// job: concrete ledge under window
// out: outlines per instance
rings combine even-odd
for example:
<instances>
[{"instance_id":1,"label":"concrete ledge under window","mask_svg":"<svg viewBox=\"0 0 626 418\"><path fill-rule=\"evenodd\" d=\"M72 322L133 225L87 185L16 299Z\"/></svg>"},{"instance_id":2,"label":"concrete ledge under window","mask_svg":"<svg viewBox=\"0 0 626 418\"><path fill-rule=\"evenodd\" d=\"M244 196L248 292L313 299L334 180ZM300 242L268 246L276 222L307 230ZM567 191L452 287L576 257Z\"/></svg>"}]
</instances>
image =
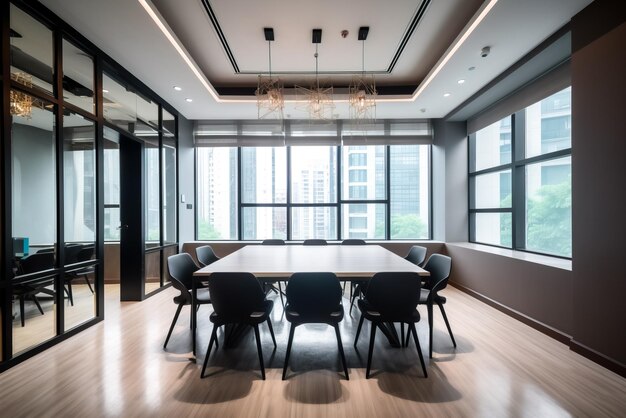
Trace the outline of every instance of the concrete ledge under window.
<instances>
[{"instance_id":1,"label":"concrete ledge under window","mask_svg":"<svg viewBox=\"0 0 626 418\"><path fill-rule=\"evenodd\" d=\"M502 256L512 258L518 260L547 266L570 271L572 270L572 260L544 255L525 252L479 244L467 242L454 242L452 243L445 243L446 247L460 247Z\"/></svg>"}]
</instances>

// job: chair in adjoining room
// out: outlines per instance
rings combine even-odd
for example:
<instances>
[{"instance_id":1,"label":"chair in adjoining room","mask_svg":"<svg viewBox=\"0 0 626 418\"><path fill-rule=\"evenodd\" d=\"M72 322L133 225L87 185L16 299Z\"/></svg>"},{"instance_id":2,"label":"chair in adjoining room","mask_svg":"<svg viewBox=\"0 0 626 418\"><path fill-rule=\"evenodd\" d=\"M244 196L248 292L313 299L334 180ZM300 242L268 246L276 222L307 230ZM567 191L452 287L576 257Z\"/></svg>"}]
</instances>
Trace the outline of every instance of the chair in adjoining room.
<instances>
[{"instance_id":1,"label":"chair in adjoining room","mask_svg":"<svg viewBox=\"0 0 626 418\"><path fill-rule=\"evenodd\" d=\"M446 298L437 293L444 289L447 285L451 269L451 258L447 256L439 254L432 254L423 268L431 274L426 282L426 288L422 289L420 293L419 304L427 306L429 325L429 357L432 358L433 335L433 305L437 304L439 307L445 322L448 331L454 347L457 347L453 334L443 305L447 302ZM408 344L408 337L406 343Z\"/></svg>"},{"instance_id":2,"label":"chair in adjoining room","mask_svg":"<svg viewBox=\"0 0 626 418\"><path fill-rule=\"evenodd\" d=\"M343 320L344 312L341 302L342 296L342 289L337 277L334 273L326 272L312 272L310 273L295 273L290 277L287 289L287 304L285 308L286 318L291 323L282 379L285 380L295 331L296 327L303 324L316 323L328 324L334 328L345 375L348 381L349 377L339 327L339 323Z\"/></svg>"},{"instance_id":3,"label":"chair in adjoining room","mask_svg":"<svg viewBox=\"0 0 626 418\"><path fill-rule=\"evenodd\" d=\"M303 245L308 246L320 246L327 245L327 241L323 239L307 239L303 241Z\"/></svg>"},{"instance_id":4,"label":"chair in adjoining room","mask_svg":"<svg viewBox=\"0 0 626 418\"><path fill-rule=\"evenodd\" d=\"M79 262L78 257L79 253L85 246L81 244L66 244L64 249L65 253L65 266L70 265ZM75 270L71 272L67 273L64 279L65 291L69 300L71 305L74 305L72 282L78 276Z\"/></svg>"},{"instance_id":5,"label":"chair in adjoining room","mask_svg":"<svg viewBox=\"0 0 626 418\"><path fill-rule=\"evenodd\" d=\"M344 239L341 244L344 245L366 245L366 241L365 241L362 239Z\"/></svg>"},{"instance_id":6,"label":"chair in adjoining room","mask_svg":"<svg viewBox=\"0 0 626 418\"><path fill-rule=\"evenodd\" d=\"M53 283L53 278L35 283L19 283L14 286L14 295L19 299L21 324L23 328L25 324L25 300L32 300L43 316L44 312L36 295L42 292L54 297L54 291L45 288ZM22 275L30 274L54 268L55 259L55 255L54 251L40 252L31 254L21 259L18 267L17 274Z\"/></svg>"},{"instance_id":7,"label":"chair in adjoining room","mask_svg":"<svg viewBox=\"0 0 626 418\"><path fill-rule=\"evenodd\" d=\"M210 316L210 320L213 324L213 328L209 342L200 377L203 378L207 366L213 343L217 343L217 328L229 324L249 325L254 329L262 379L265 380L265 371L259 329L259 324L267 322L275 349L276 342L271 321L269 316L273 307L273 302L266 298L260 283L253 274L241 272L214 272L208 278L209 291L211 295L214 311Z\"/></svg>"},{"instance_id":8,"label":"chair in adjoining room","mask_svg":"<svg viewBox=\"0 0 626 418\"><path fill-rule=\"evenodd\" d=\"M422 246L413 245L410 250L405 259L422 268L426 258L427 252L427 248Z\"/></svg>"},{"instance_id":9,"label":"chair in adjoining room","mask_svg":"<svg viewBox=\"0 0 626 418\"><path fill-rule=\"evenodd\" d=\"M272 283L268 282L264 282L264 285L268 287L265 289L273 291L279 294L281 302L282 307L284 308L284 300L283 298L284 292L282 289L282 281L276 281L278 288ZM281 239L264 239L261 244L265 246L282 246L286 245L285 241Z\"/></svg>"},{"instance_id":10,"label":"chair in adjoining room","mask_svg":"<svg viewBox=\"0 0 626 418\"><path fill-rule=\"evenodd\" d=\"M172 299L178 306L167 335L163 348L166 348L171 335L183 306L192 304L192 296L191 292L192 288L193 273L198 270L198 267L188 253L181 253L168 257L167 261L168 271L172 286L181 293ZM207 288L198 288L196 291L196 303L198 307L202 304L208 304L212 302ZM190 324L192 319L193 313L190 314Z\"/></svg>"},{"instance_id":11,"label":"chair in adjoining room","mask_svg":"<svg viewBox=\"0 0 626 418\"><path fill-rule=\"evenodd\" d=\"M206 245L204 246L200 246L195 249L197 259L201 267L204 267L220 259L215 253L210 245Z\"/></svg>"},{"instance_id":12,"label":"chair in adjoining room","mask_svg":"<svg viewBox=\"0 0 626 418\"><path fill-rule=\"evenodd\" d=\"M364 299L358 299L358 305L361 315L354 342L356 348L361 329L365 318L371 321L371 329L366 372L366 378L369 378L370 374L375 337L377 328L382 327L387 323L395 323L408 324L408 330L407 339L412 333L416 346L424 377L428 377L415 326L420 320L420 315L416 308L419 300L421 281L420 276L414 272L381 272L375 274L368 283L368 287Z\"/></svg>"}]
</instances>

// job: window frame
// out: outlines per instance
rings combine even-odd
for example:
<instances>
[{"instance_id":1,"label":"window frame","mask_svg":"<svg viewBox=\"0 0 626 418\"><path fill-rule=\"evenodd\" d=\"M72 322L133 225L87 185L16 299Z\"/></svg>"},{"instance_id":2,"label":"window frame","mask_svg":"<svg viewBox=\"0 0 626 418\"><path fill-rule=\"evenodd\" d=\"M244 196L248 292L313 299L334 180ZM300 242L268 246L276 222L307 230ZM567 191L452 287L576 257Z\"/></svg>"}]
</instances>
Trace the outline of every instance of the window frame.
<instances>
[{"instance_id":1,"label":"window frame","mask_svg":"<svg viewBox=\"0 0 626 418\"><path fill-rule=\"evenodd\" d=\"M569 148L562 149L526 158L526 107L510 115L506 117L511 117L511 162L480 170L472 171L473 161L472 139L475 139L476 133L469 134L467 138L468 172L468 241L473 243L508 249L563 259L571 261L572 257L526 249L526 231L527 227L526 216L526 168L530 165L572 156L571 142ZM475 178L480 175L510 170L511 174L511 208L471 208L475 197L475 191L472 185ZM475 216L480 213L511 213L511 223L512 227L511 246L506 246L477 241ZM562 89L538 100L540 102L563 90Z\"/></svg>"}]
</instances>

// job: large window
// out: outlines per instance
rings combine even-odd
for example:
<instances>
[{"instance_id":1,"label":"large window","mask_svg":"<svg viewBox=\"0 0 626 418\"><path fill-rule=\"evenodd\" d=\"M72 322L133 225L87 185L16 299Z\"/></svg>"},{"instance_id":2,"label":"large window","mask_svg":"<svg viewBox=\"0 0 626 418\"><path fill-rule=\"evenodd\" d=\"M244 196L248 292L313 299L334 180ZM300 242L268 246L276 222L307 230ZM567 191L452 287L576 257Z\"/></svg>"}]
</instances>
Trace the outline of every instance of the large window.
<instances>
[{"instance_id":1,"label":"large window","mask_svg":"<svg viewBox=\"0 0 626 418\"><path fill-rule=\"evenodd\" d=\"M470 153L470 241L564 257L571 257L571 88L567 88L542 100L471 135L469 139Z\"/></svg>"},{"instance_id":2,"label":"large window","mask_svg":"<svg viewBox=\"0 0 626 418\"><path fill-rule=\"evenodd\" d=\"M430 239L430 145L294 145L275 147L196 147L197 223L197 240L259 240L273 238L300 240L315 238L334 240L349 238L376 239ZM299 142L306 144L306 137Z\"/></svg>"}]
</instances>

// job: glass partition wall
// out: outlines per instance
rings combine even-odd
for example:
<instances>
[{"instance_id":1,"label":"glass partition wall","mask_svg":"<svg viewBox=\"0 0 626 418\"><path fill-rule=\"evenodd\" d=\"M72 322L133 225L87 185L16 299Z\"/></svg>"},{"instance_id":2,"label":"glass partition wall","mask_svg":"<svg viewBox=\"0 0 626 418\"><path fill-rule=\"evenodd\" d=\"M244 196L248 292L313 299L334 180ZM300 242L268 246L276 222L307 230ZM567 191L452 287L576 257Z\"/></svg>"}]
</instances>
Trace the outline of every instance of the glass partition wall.
<instances>
[{"instance_id":1,"label":"glass partition wall","mask_svg":"<svg viewBox=\"0 0 626 418\"><path fill-rule=\"evenodd\" d=\"M176 118L172 109L167 111L150 90L41 5L17 0L0 4L1 24L11 28L2 32L2 70L0 74L3 90L1 138L3 151L1 167L3 215L0 222L2 276L0 280L0 372L5 369L104 319L104 241L120 244L120 181L119 148L115 142L104 141L103 130L122 133L140 143L144 150L145 214L145 246L141 246L147 258L151 253L150 271L154 271L155 285L145 289L144 295L167 284L165 264L166 256L177 252L177 157ZM130 98L135 105L132 113L111 105L117 103L107 96L110 87L117 101ZM130 80L133 84L117 82L102 72L115 73L115 79ZM117 91L105 83L112 82L124 87ZM103 177L106 171L112 176L108 180Z\"/></svg>"}]
</instances>

